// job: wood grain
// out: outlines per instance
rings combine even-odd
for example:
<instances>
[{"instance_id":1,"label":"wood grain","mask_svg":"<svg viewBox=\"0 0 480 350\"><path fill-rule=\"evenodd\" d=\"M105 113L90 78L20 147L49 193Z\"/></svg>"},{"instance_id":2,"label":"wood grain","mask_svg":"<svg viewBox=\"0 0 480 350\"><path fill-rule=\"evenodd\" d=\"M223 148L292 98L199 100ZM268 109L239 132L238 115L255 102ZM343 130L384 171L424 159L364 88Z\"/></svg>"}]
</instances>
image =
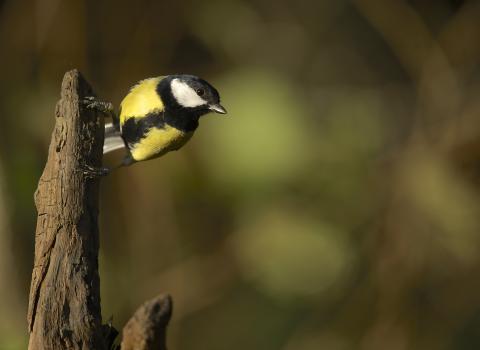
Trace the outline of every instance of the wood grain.
<instances>
[{"instance_id":1,"label":"wood grain","mask_svg":"<svg viewBox=\"0 0 480 350\"><path fill-rule=\"evenodd\" d=\"M65 73L61 89L61 98L55 109L55 125L49 149L47 162L35 194L35 203L37 210L37 223L35 237L35 253L27 317L30 335L29 350L58 349L88 350L119 349L115 342L118 331L110 324L102 325L100 302L100 282L98 270L99 233L98 220L99 178L93 178L84 173L85 166L100 167L102 163L102 152L104 137L104 120L101 114L83 107L82 101L85 97L93 95L92 88L76 69ZM166 328L173 310L170 296L160 295L141 306L124 328L124 338L122 344L123 350L166 350Z\"/></svg>"},{"instance_id":2,"label":"wood grain","mask_svg":"<svg viewBox=\"0 0 480 350\"><path fill-rule=\"evenodd\" d=\"M39 182L35 197L37 217L34 264L29 301L28 320L30 334L29 349L105 349L105 344L101 332L100 294L98 268L99 233L98 228L98 200L99 180L86 177L80 168L82 164L101 166L104 122L102 116L90 110L85 110L80 102L85 96L93 95L92 89L78 71L73 70L65 74L61 90L61 98L56 107L55 116L55 125L49 150L47 163Z\"/></svg>"}]
</instances>

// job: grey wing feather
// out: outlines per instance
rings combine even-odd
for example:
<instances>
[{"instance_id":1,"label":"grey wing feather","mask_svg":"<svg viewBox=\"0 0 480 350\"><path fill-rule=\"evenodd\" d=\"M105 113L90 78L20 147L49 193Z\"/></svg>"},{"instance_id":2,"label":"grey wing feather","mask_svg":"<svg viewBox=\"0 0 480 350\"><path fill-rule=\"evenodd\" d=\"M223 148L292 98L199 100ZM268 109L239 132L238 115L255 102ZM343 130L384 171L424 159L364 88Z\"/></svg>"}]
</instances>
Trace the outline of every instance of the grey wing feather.
<instances>
[{"instance_id":1,"label":"grey wing feather","mask_svg":"<svg viewBox=\"0 0 480 350\"><path fill-rule=\"evenodd\" d=\"M121 136L120 131L111 123L107 123L109 124L105 124L105 137L103 149L103 154L105 154L113 151L118 149L125 148L125 144Z\"/></svg>"},{"instance_id":2,"label":"grey wing feather","mask_svg":"<svg viewBox=\"0 0 480 350\"><path fill-rule=\"evenodd\" d=\"M116 126L112 123L106 123L105 126L105 138L109 137L110 136L120 136L120 132Z\"/></svg>"}]
</instances>

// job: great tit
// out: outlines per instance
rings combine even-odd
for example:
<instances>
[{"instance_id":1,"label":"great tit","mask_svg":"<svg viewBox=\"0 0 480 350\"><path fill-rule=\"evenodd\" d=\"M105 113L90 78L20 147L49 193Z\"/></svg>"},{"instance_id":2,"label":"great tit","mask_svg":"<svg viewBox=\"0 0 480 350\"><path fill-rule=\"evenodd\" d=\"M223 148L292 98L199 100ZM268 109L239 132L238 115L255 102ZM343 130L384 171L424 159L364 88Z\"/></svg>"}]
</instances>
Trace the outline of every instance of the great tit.
<instances>
[{"instance_id":1,"label":"great tit","mask_svg":"<svg viewBox=\"0 0 480 350\"><path fill-rule=\"evenodd\" d=\"M149 78L141 81L132 87L121 103L118 117L113 111L113 106L108 103L98 101L94 98L87 98L86 107L97 109L112 116L113 122L105 125L105 138L103 152L105 154L121 148L126 148L127 153L121 165L129 165L133 163L159 157L171 151L180 149L192 136L199 124L199 118L210 112L226 114L226 110L220 103L220 97L218 91L206 81L194 75L167 75L169 76ZM103 170L108 173L108 168Z\"/></svg>"}]
</instances>

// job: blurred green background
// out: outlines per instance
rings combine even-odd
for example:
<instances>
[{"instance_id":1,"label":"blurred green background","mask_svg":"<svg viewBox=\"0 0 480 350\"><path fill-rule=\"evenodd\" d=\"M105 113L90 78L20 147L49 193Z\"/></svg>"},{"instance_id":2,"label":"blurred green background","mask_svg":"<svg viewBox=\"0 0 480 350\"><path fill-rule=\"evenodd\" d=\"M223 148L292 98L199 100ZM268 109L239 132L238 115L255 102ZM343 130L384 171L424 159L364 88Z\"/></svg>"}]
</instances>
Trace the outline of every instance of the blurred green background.
<instances>
[{"instance_id":1,"label":"blurred green background","mask_svg":"<svg viewBox=\"0 0 480 350\"><path fill-rule=\"evenodd\" d=\"M205 116L194 138L179 152L114 172L101 182L101 279L103 316L120 329L139 304L161 292L171 292L176 306L168 334L171 350L210 349L314 350L383 349L480 349L480 1L379 0L335 1L296 0L122 1L0 0L0 296L0 350L26 349L27 338L26 311L33 258L33 245L36 216L32 196L44 165L54 120L54 109L64 71L79 68L101 98L118 104L133 82L151 76L185 72L202 76L218 88L230 117Z\"/></svg>"}]
</instances>

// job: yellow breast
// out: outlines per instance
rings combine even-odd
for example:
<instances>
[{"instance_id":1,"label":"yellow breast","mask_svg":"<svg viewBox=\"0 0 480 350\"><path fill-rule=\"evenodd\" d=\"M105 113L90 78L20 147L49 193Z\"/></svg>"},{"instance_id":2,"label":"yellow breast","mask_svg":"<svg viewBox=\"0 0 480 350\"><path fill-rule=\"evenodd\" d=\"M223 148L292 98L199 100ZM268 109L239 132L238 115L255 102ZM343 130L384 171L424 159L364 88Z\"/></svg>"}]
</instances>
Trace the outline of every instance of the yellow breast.
<instances>
[{"instance_id":1,"label":"yellow breast","mask_svg":"<svg viewBox=\"0 0 480 350\"><path fill-rule=\"evenodd\" d=\"M161 156L170 151L177 150L183 146L192 136L194 132L184 132L168 125L165 125L165 127L161 129L154 128L149 131L145 137L130 150L134 160L139 161L145 160Z\"/></svg>"},{"instance_id":2,"label":"yellow breast","mask_svg":"<svg viewBox=\"0 0 480 350\"><path fill-rule=\"evenodd\" d=\"M121 103L121 110L119 118L120 120L120 125L123 125L126 120L132 117L141 118L154 111L163 111L164 106L156 90L158 84L164 77L156 77L143 80L133 87Z\"/></svg>"}]
</instances>

